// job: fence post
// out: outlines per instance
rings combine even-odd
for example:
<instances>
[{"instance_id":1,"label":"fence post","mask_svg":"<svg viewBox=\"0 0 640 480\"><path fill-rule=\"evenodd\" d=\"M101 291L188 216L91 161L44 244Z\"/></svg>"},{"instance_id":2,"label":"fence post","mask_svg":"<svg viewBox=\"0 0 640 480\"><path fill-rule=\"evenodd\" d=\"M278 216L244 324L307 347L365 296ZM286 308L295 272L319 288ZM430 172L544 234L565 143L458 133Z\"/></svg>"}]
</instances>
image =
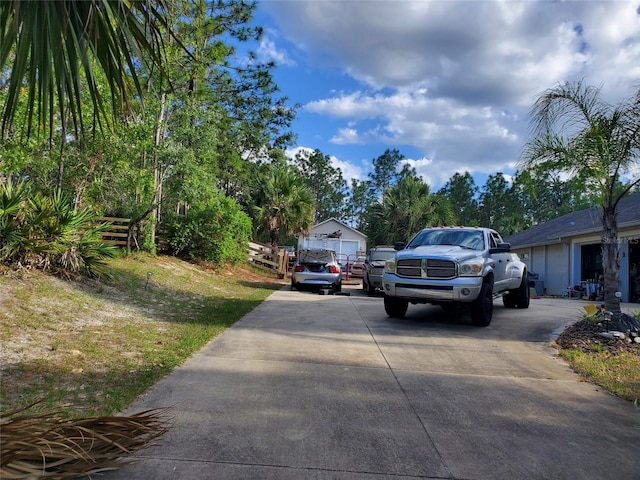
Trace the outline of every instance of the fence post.
<instances>
[{"instance_id":1,"label":"fence post","mask_svg":"<svg viewBox=\"0 0 640 480\"><path fill-rule=\"evenodd\" d=\"M278 253L279 261L279 268L278 270L281 278L285 278L286 277L288 261L288 251L285 249L279 249Z\"/></svg>"}]
</instances>

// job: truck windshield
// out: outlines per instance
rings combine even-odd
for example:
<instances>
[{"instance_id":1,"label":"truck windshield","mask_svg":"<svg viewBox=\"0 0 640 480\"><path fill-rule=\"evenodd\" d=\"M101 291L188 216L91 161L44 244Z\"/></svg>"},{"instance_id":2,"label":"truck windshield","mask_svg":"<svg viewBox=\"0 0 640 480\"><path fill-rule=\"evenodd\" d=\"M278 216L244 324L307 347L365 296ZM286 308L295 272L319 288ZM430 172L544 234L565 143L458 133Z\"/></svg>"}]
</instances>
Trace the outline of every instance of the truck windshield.
<instances>
[{"instance_id":1,"label":"truck windshield","mask_svg":"<svg viewBox=\"0 0 640 480\"><path fill-rule=\"evenodd\" d=\"M419 246L432 245L452 245L467 249L476 250L484 250L484 240L482 231L442 229L429 229L421 232L413 238L406 248L415 248Z\"/></svg>"},{"instance_id":2,"label":"truck windshield","mask_svg":"<svg viewBox=\"0 0 640 480\"><path fill-rule=\"evenodd\" d=\"M391 259L396 254L395 250L386 250L382 251L374 251L371 255L371 261L385 261Z\"/></svg>"}]
</instances>

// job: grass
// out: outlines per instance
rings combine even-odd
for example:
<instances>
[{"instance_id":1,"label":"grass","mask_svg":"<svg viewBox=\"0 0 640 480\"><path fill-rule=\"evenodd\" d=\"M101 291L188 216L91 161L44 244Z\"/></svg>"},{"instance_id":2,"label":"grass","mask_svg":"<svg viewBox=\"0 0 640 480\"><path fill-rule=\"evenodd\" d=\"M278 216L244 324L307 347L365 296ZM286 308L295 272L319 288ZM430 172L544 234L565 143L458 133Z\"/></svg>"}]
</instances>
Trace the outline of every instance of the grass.
<instances>
[{"instance_id":1,"label":"grass","mask_svg":"<svg viewBox=\"0 0 640 480\"><path fill-rule=\"evenodd\" d=\"M573 349L559 350L559 355L567 361L573 370L590 382L599 385L608 391L620 397L638 404L640 400L640 352L620 352L613 354L603 347L602 349L594 348L589 352L579 349Z\"/></svg>"},{"instance_id":2,"label":"grass","mask_svg":"<svg viewBox=\"0 0 640 480\"><path fill-rule=\"evenodd\" d=\"M123 410L140 394L259 304L273 291L282 287L283 281L245 265L221 271L215 271L170 257L135 255L112 260L108 268L113 280L101 282L88 280L65 281L34 271L0 275L0 340L2 344L0 355L0 412L12 411L39 401L30 411L34 413L55 411L67 418L110 415Z\"/></svg>"}]
</instances>

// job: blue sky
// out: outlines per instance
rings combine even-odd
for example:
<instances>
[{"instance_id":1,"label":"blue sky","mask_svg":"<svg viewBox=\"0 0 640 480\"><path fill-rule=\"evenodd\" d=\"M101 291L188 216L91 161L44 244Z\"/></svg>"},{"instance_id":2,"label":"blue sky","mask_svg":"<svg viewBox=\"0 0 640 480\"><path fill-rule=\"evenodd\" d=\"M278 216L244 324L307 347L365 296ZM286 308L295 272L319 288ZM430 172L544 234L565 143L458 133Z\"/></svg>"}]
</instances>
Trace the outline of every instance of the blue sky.
<instances>
[{"instance_id":1,"label":"blue sky","mask_svg":"<svg viewBox=\"0 0 640 480\"><path fill-rule=\"evenodd\" d=\"M529 111L537 95L561 82L580 80L602 88L602 97L613 104L633 95L640 87L640 0L573 1L377 0L258 0L255 22L266 30L257 52L261 60L274 60L278 65L273 74L283 96L289 97L290 103L303 105L292 128L298 136L297 146L290 151L291 156L300 149L318 149L331 156L335 166L340 167L346 179L367 177L373 160L389 149L398 149L435 192L456 172L470 171L481 188L489 174L501 172L508 176L516 172L522 147L530 138Z\"/></svg>"}]
</instances>

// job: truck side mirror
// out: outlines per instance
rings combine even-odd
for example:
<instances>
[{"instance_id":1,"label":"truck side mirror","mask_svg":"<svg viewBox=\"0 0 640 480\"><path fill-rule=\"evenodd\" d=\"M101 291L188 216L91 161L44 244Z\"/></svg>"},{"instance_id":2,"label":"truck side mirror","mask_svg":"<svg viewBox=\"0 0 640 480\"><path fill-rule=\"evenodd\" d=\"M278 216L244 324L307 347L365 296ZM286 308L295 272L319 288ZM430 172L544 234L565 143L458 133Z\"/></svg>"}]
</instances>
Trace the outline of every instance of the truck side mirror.
<instances>
[{"instance_id":1,"label":"truck side mirror","mask_svg":"<svg viewBox=\"0 0 640 480\"><path fill-rule=\"evenodd\" d=\"M495 247L490 249L490 253L506 253L511 251L511 247L510 243L500 243Z\"/></svg>"},{"instance_id":2,"label":"truck side mirror","mask_svg":"<svg viewBox=\"0 0 640 480\"><path fill-rule=\"evenodd\" d=\"M397 242L394 244L394 248L396 251L404 249L405 245L405 243L403 242Z\"/></svg>"}]
</instances>

